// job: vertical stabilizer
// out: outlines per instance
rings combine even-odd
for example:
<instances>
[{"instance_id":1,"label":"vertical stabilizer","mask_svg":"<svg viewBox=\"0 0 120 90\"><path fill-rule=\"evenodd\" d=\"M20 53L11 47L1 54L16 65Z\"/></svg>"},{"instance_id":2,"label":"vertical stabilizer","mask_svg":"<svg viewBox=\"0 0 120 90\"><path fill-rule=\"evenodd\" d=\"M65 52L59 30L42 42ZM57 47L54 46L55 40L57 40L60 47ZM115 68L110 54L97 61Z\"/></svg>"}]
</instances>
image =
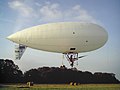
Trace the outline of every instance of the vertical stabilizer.
<instances>
[{"instance_id":1,"label":"vertical stabilizer","mask_svg":"<svg viewBox=\"0 0 120 90\"><path fill-rule=\"evenodd\" d=\"M27 47L24 45L18 44L20 45L15 45L15 60L20 60Z\"/></svg>"}]
</instances>

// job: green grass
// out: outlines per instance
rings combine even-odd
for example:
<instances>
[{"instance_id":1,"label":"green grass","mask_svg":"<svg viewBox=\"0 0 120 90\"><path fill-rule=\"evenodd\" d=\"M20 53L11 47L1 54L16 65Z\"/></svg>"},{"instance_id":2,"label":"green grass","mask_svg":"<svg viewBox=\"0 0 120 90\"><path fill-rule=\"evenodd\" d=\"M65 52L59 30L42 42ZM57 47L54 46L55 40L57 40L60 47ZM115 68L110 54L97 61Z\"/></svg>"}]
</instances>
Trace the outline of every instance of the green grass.
<instances>
[{"instance_id":1,"label":"green grass","mask_svg":"<svg viewBox=\"0 0 120 90\"><path fill-rule=\"evenodd\" d=\"M22 85L18 84L20 85L9 85L6 87L0 88L0 90L120 90L120 84L81 84L77 86L73 86L65 84L35 84L35 85L30 87L30 89L28 86L24 85L20 84ZM19 88L22 87L24 88Z\"/></svg>"}]
</instances>

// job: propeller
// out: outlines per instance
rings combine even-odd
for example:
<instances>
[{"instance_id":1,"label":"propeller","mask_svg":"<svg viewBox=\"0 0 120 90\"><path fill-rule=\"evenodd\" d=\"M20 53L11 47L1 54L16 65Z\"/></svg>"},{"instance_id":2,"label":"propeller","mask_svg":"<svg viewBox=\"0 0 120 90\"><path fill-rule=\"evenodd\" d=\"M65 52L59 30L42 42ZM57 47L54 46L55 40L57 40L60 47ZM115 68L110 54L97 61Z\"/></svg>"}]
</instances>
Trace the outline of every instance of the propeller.
<instances>
[{"instance_id":1,"label":"propeller","mask_svg":"<svg viewBox=\"0 0 120 90\"><path fill-rule=\"evenodd\" d=\"M80 58L86 57L88 55L83 55L85 56L81 56L77 58L74 58L74 61L76 61Z\"/></svg>"},{"instance_id":2,"label":"propeller","mask_svg":"<svg viewBox=\"0 0 120 90\"><path fill-rule=\"evenodd\" d=\"M78 59L81 58L88 56L86 55L78 57Z\"/></svg>"}]
</instances>

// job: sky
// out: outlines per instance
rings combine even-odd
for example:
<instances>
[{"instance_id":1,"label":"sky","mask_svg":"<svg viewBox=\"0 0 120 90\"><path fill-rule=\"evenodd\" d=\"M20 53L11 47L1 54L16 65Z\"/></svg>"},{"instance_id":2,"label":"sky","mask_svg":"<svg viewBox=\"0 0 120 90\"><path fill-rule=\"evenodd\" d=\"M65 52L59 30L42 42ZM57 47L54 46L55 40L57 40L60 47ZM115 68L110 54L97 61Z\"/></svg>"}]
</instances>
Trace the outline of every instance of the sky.
<instances>
[{"instance_id":1,"label":"sky","mask_svg":"<svg viewBox=\"0 0 120 90\"><path fill-rule=\"evenodd\" d=\"M23 29L37 25L56 22L88 22L95 23L105 28L105 29L108 33L109 38L107 42L104 46L97 50L89 52L83 53L79 53L79 56L84 55L88 55L78 61L78 65L75 65L79 70L84 71L89 71L93 73L96 72L103 72L114 73L116 74L116 78L120 80L120 46L120 42L119 38L120 32L120 22L119 24L120 18L120 0L0 0L0 58L3 59L11 59L18 65L20 69L24 72L32 68L36 68L45 66L54 67L59 67L62 65L62 61L66 66L66 67L70 68L69 62L64 58L62 54L42 51L29 48L27 48L24 54L20 60L15 61L14 59L15 55L14 52L15 44L12 42L6 39L6 37L14 33Z\"/></svg>"}]
</instances>

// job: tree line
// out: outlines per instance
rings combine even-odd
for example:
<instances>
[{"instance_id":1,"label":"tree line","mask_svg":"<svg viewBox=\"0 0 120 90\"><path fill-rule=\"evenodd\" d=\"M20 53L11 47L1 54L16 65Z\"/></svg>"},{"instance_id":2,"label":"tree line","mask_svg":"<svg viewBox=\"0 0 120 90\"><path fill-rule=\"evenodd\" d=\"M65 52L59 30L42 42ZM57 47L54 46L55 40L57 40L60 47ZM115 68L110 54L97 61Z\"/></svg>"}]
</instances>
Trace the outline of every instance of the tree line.
<instances>
[{"instance_id":1,"label":"tree line","mask_svg":"<svg viewBox=\"0 0 120 90\"><path fill-rule=\"evenodd\" d=\"M0 83L21 83L32 82L40 84L63 84L67 83L66 84L71 82L82 83L80 84L85 83L107 83L105 84L110 83L120 83L120 81L116 79L115 74L111 73L109 73L95 72L93 75L91 72L87 71L83 72L84 71L80 71L76 69L68 69L64 66L58 67L40 67L36 69L31 69L23 73L19 68L17 64L16 66L13 61L8 59L4 60L5 59L0 59Z\"/></svg>"}]
</instances>

